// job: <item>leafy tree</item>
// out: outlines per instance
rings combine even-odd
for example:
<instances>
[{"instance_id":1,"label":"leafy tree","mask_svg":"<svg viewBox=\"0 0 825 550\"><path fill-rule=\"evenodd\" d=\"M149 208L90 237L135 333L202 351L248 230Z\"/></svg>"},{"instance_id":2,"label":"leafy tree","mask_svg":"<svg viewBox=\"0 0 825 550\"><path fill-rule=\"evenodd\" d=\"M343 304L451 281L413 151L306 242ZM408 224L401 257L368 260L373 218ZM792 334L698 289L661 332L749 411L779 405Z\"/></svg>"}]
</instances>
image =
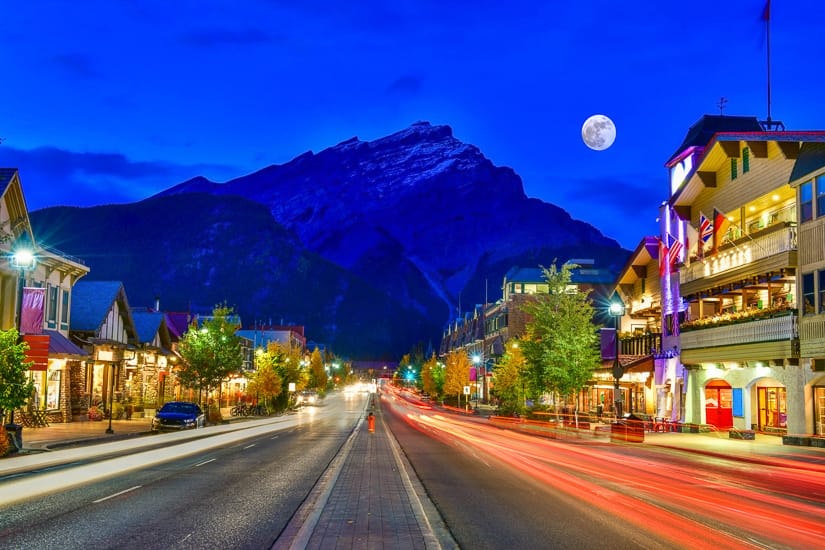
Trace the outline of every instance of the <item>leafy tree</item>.
<instances>
[{"instance_id":1,"label":"leafy tree","mask_svg":"<svg viewBox=\"0 0 825 550\"><path fill-rule=\"evenodd\" d=\"M177 374L182 385L210 393L213 388L217 388L230 374L241 369L243 361L241 339L236 333L240 325L232 309L225 306L215 306L212 317L198 324L197 320L192 323L179 344L179 351L183 362Z\"/></svg>"},{"instance_id":2,"label":"leafy tree","mask_svg":"<svg viewBox=\"0 0 825 550\"><path fill-rule=\"evenodd\" d=\"M25 352L28 348L28 344L19 340L19 332L15 328L5 331L0 331L0 418L5 419L6 414L9 413L9 422L13 422L13 410L23 406L31 396L34 390L33 381L29 380L26 373L32 362L25 362Z\"/></svg>"},{"instance_id":3,"label":"leafy tree","mask_svg":"<svg viewBox=\"0 0 825 550\"><path fill-rule=\"evenodd\" d=\"M466 353L461 350L453 350L447 355L446 362L443 391L445 396L455 396L457 404L460 405L461 395L463 395L464 389L469 383L471 364L470 360Z\"/></svg>"},{"instance_id":4,"label":"leafy tree","mask_svg":"<svg viewBox=\"0 0 825 550\"><path fill-rule=\"evenodd\" d=\"M549 269L542 267L550 293L537 295L522 307L533 319L526 325L525 338L520 344L530 373L530 381L535 390L552 393L565 397L578 393L600 363L598 336L593 323L594 309L587 294L571 284L571 270L578 266L563 264L559 270L554 263Z\"/></svg>"},{"instance_id":5,"label":"leafy tree","mask_svg":"<svg viewBox=\"0 0 825 550\"><path fill-rule=\"evenodd\" d=\"M256 353L256 371L251 377L247 389L248 394L254 394L259 401L263 403L269 414L275 407L275 400L283 393L283 383L282 378L276 363L278 357L277 350L273 349L273 345L277 346L277 344L270 344L269 348L265 351Z\"/></svg>"},{"instance_id":6,"label":"leafy tree","mask_svg":"<svg viewBox=\"0 0 825 550\"><path fill-rule=\"evenodd\" d=\"M495 392L500 401L500 409L506 413L521 412L524 407L526 397L527 375L527 364L519 340L515 339L508 342L507 351L501 358L495 367L494 374Z\"/></svg>"},{"instance_id":7,"label":"leafy tree","mask_svg":"<svg viewBox=\"0 0 825 550\"><path fill-rule=\"evenodd\" d=\"M441 387L443 387L443 374L434 353L423 365L421 371L421 379L423 391L428 394L434 397L440 395L441 389L439 386L439 380L441 383Z\"/></svg>"},{"instance_id":8,"label":"leafy tree","mask_svg":"<svg viewBox=\"0 0 825 550\"><path fill-rule=\"evenodd\" d=\"M328 377L324 366L324 362L321 354L317 346L310 356L310 383L311 387L319 391L323 391L326 387L328 381Z\"/></svg>"}]
</instances>

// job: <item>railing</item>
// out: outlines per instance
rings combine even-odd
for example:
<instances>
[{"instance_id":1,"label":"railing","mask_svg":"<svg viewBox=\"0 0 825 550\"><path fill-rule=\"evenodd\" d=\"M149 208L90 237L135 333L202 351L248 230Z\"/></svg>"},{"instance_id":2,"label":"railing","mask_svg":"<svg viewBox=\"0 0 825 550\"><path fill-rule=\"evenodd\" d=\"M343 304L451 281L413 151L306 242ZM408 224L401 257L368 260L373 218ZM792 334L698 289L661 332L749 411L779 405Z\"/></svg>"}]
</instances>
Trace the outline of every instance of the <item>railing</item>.
<instances>
[{"instance_id":1,"label":"railing","mask_svg":"<svg viewBox=\"0 0 825 550\"><path fill-rule=\"evenodd\" d=\"M798 338L798 325L795 310L788 310L780 316L764 318L720 326L709 325L701 328L694 328L689 331L683 331L680 336L680 345L682 349L698 349L719 346L775 341L792 340Z\"/></svg>"},{"instance_id":2,"label":"railing","mask_svg":"<svg viewBox=\"0 0 825 550\"><path fill-rule=\"evenodd\" d=\"M642 335L624 338L620 336L620 355L642 356L651 354L655 350L660 350L662 343L662 337L660 333L651 333Z\"/></svg>"},{"instance_id":3,"label":"railing","mask_svg":"<svg viewBox=\"0 0 825 550\"><path fill-rule=\"evenodd\" d=\"M85 265L85 261L83 259L70 255L50 246L40 246L40 248L53 254L64 259L68 260L81 265Z\"/></svg>"},{"instance_id":4,"label":"railing","mask_svg":"<svg viewBox=\"0 0 825 550\"><path fill-rule=\"evenodd\" d=\"M708 257L703 262L694 262L680 270L680 283L684 284L696 280L717 275L724 272L762 259L793 250L797 249L797 227L787 227L753 239L747 236L739 239L715 255Z\"/></svg>"}]
</instances>

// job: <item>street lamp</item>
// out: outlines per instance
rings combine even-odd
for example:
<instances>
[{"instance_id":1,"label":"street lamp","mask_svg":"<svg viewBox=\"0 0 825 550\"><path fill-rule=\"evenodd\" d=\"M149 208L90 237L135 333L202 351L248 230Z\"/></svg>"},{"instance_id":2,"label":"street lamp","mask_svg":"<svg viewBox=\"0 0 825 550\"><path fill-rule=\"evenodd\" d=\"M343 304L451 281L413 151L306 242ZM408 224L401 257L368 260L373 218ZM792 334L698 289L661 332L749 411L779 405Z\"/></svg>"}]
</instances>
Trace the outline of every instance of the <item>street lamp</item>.
<instances>
[{"instance_id":1,"label":"street lamp","mask_svg":"<svg viewBox=\"0 0 825 550\"><path fill-rule=\"evenodd\" d=\"M625 312L625 306L616 290L611 297L608 312L614 318L615 326L615 355L613 368L612 372L614 380L614 394L615 410L617 419L622 418L622 398L620 390L619 381L623 374L623 370L619 361L620 347L619 335L621 319Z\"/></svg>"},{"instance_id":2,"label":"street lamp","mask_svg":"<svg viewBox=\"0 0 825 550\"><path fill-rule=\"evenodd\" d=\"M482 356L478 354L473 354L472 361L475 366L476 380L476 384L477 388L476 393L476 408L478 408L479 398L480 397L482 401L485 401L486 369L486 362Z\"/></svg>"},{"instance_id":3,"label":"street lamp","mask_svg":"<svg viewBox=\"0 0 825 550\"><path fill-rule=\"evenodd\" d=\"M18 270L18 288L17 297L16 326L18 333L18 337L22 339L21 329L22 325L21 321L22 315L23 296L25 284L25 276L27 271L32 271L36 265L36 259L30 238L27 232L23 232L18 238L13 248L12 254L9 258L9 262L11 267ZM12 410L9 417L10 424L14 425L14 410Z\"/></svg>"}]
</instances>

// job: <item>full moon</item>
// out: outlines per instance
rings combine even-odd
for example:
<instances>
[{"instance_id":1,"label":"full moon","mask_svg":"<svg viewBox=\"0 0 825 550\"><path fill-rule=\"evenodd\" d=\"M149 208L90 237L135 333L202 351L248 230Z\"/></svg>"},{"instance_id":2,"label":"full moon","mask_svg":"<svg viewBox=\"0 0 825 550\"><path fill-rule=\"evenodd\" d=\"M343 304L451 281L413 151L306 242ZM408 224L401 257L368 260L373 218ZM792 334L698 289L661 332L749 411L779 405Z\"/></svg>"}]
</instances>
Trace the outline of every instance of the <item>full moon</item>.
<instances>
[{"instance_id":1,"label":"full moon","mask_svg":"<svg viewBox=\"0 0 825 550\"><path fill-rule=\"evenodd\" d=\"M582 127L582 138L584 142L589 148L599 151L608 149L614 142L616 135L616 129L614 123L608 116L597 114L588 118L584 123Z\"/></svg>"}]
</instances>

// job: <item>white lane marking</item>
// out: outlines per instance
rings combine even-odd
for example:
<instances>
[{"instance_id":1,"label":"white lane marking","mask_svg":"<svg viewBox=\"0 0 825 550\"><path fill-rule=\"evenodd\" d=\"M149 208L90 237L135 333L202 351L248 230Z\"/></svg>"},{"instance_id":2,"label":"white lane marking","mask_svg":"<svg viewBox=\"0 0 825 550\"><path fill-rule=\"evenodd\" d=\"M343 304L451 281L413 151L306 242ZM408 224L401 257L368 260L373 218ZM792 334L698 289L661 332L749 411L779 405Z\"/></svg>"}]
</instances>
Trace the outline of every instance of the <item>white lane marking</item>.
<instances>
[{"instance_id":1,"label":"white lane marking","mask_svg":"<svg viewBox=\"0 0 825 550\"><path fill-rule=\"evenodd\" d=\"M132 491L138 489L142 487L141 485L138 485L113 494L93 501L91 502L96 504L110 499L118 496Z\"/></svg>"},{"instance_id":2,"label":"white lane marking","mask_svg":"<svg viewBox=\"0 0 825 550\"><path fill-rule=\"evenodd\" d=\"M216 460L215 458L212 458L196 464L195 463L194 467L199 467L207 464Z\"/></svg>"},{"instance_id":3,"label":"white lane marking","mask_svg":"<svg viewBox=\"0 0 825 550\"><path fill-rule=\"evenodd\" d=\"M243 450L245 450L255 446L255 444L250 444L243 448Z\"/></svg>"},{"instance_id":4,"label":"white lane marking","mask_svg":"<svg viewBox=\"0 0 825 550\"><path fill-rule=\"evenodd\" d=\"M278 438L280 436L276 435L273 437L269 439L273 439L273 440Z\"/></svg>"}]
</instances>

